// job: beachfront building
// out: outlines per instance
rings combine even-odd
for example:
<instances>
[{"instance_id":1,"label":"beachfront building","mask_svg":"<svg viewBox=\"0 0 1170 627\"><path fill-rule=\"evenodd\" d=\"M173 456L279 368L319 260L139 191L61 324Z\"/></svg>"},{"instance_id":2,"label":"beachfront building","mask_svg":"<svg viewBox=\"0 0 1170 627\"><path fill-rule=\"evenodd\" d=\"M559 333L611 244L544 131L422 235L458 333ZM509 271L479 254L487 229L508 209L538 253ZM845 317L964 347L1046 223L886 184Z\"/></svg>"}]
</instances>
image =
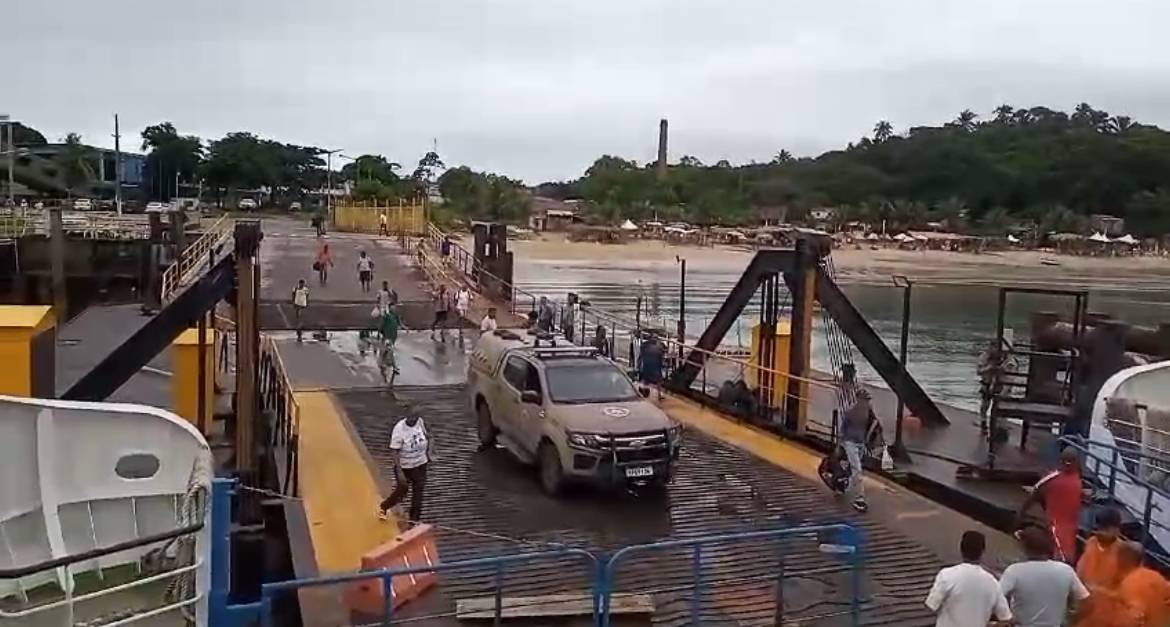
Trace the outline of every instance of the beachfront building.
<instances>
[{"instance_id":1,"label":"beachfront building","mask_svg":"<svg viewBox=\"0 0 1170 627\"><path fill-rule=\"evenodd\" d=\"M533 196L530 203L529 222L529 228L536 232L553 231L566 231L574 224L581 222L582 218L576 202L559 200L540 196Z\"/></svg>"}]
</instances>

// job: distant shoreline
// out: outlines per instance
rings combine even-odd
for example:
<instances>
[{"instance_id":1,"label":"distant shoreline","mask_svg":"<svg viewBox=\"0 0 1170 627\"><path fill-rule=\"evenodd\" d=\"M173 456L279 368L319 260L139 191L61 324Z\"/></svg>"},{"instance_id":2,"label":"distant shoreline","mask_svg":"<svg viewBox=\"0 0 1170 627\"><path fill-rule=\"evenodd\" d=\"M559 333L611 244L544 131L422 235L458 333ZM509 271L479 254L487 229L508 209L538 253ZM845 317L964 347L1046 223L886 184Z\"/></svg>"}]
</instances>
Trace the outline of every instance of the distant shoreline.
<instances>
[{"instance_id":1,"label":"distant shoreline","mask_svg":"<svg viewBox=\"0 0 1170 627\"><path fill-rule=\"evenodd\" d=\"M1102 257L1061 255L1050 251L1016 250L980 253L885 248L871 249L864 245L859 249L849 245L833 251L833 262L842 283L889 284L892 275L899 274L923 284L952 285L1002 285L1007 284L1109 290L1170 291L1170 258L1157 256ZM679 245L659 240L633 240L623 244L606 244L568 241L563 233L545 233L528 240L510 240L509 245L518 260L526 264L550 264L583 261L596 265L624 269L659 271L676 266L676 256L686 257L691 272L739 274L755 254L740 247ZM1041 261L1059 263L1049 266Z\"/></svg>"}]
</instances>

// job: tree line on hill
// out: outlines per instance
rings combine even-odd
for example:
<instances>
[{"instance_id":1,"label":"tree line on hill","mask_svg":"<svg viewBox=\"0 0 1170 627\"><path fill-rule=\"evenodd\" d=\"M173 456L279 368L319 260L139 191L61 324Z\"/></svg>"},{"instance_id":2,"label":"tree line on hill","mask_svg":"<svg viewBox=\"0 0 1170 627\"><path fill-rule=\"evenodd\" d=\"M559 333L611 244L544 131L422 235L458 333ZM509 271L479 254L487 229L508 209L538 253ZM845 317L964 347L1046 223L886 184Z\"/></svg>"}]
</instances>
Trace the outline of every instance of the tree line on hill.
<instances>
[{"instance_id":1,"label":"tree line on hill","mask_svg":"<svg viewBox=\"0 0 1170 627\"><path fill-rule=\"evenodd\" d=\"M768 162L706 164L686 154L659 176L653 163L642 164L610 154L599 157L579 178L527 187L519 180L462 166L447 168L436 152L425 153L410 172L384 155L366 154L350 160L333 173L333 184L348 180L353 196L364 201L406 199L441 193L445 217L516 222L526 219L532 194L564 200L579 199L588 220L613 224L623 219L683 220L706 225L744 225L766 220L800 222L815 208L832 208L832 228L857 223L890 231L934 225L957 231L998 233L1023 222L1043 232L1085 232L1090 214L1121 216L1135 236L1170 234L1170 132L1080 103L1071 114L1044 107L1020 109L1004 104L984 118L967 109L942 126L919 126L898 134L888 120L875 123L872 135L816 157L797 157L782 149ZM209 200L229 200L240 190L267 188L278 207L324 187L328 177L325 149L284 143L238 131L210 141L181 133L168 121L143 129L141 148L147 152L144 178L148 198L167 200L200 184ZM85 146L71 133L63 165L78 178L85 178ZM17 143L45 141L36 130L17 128Z\"/></svg>"},{"instance_id":2,"label":"tree line on hill","mask_svg":"<svg viewBox=\"0 0 1170 627\"><path fill-rule=\"evenodd\" d=\"M1041 231L1085 231L1090 215L1100 213L1126 218L1127 227L1140 236L1170 233L1170 132L1081 104L1070 114L1044 107L1018 109L1008 105L999 106L984 120L968 109L941 127L914 127L899 135L888 121L878 121L871 136L813 158L798 158L781 149L770 162L735 165L723 161L707 166L691 155L669 165L666 178L656 177L655 166L608 155L598 158L579 179L536 186L539 194L561 199L581 198L598 219L643 218L679 219L701 224L746 224L765 219L799 221L812 209L831 206L836 227L855 221L892 230L938 223L953 230L999 232L1016 223L1032 223Z\"/></svg>"}]
</instances>

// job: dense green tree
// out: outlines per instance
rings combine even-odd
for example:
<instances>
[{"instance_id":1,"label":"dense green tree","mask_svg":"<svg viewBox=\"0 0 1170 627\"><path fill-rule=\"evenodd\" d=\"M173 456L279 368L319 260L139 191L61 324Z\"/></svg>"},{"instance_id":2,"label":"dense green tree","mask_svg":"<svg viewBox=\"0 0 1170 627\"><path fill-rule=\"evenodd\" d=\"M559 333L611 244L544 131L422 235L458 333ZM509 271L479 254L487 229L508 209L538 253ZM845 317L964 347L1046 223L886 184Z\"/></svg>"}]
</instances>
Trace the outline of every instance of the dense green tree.
<instances>
[{"instance_id":1,"label":"dense green tree","mask_svg":"<svg viewBox=\"0 0 1170 627\"><path fill-rule=\"evenodd\" d=\"M201 173L221 205L225 196L232 197L239 190L266 190L274 203L283 204L303 196L306 191L323 187L326 179L322 149L287 144L260 138L248 132L235 132L211 143Z\"/></svg>"},{"instance_id":2,"label":"dense green tree","mask_svg":"<svg viewBox=\"0 0 1170 627\"><path fill-rule=\"evenodd\" d=\"M530 199L528 192L521 182L499 175L476 172L465 166L449 169L437 181L441 193L444 199L444 210L468 219L516 222L522 221L527 218Z\"/></svg>"},{"instance_id":3,"label":"dense green tree","mask_svg":"<svg viewBox=\"0 0 1170 627\"><path fill-rule=\"evenodd\" d=\"M142 132L142 150L148 151L144 171L144 177L149 197L164 201L180 195L178 185L194 183L204 155L202 142L198 137L180 135L170 121L158 124L146 127Z\"/></svg>"},{"instance_id":4,"label":"dense green tree","mask_svg":"<svg viewBox=\"0 0 1170 627\"><path fill-rule=\"evenodd\" d=\"M95 151L81 142L80 134L70 132L63 140L64 148L60 153L57 160L70 197L74 196L85 185L96 179L94 166L97 155Z\"/></svg>"}]
</instances>

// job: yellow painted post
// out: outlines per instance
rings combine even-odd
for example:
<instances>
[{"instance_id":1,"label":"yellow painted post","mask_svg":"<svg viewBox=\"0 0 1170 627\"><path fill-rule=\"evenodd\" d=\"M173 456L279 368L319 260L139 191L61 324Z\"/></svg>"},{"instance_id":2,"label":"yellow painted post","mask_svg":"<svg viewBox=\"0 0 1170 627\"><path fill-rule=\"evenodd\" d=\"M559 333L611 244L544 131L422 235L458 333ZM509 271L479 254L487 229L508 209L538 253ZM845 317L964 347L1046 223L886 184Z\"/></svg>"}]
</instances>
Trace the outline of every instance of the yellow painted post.
<instances>
[{"instance_id":1,"label":"yellow painted post","mask_svg":"<svg viewBox=\"0 0 1170 627\"><path fill-rule=\"evenodd\" d=\"M752 366L764 369L762 380L767 381L770 375L771 396L767 404L771 407L785 407L784 403L788 384L787 376L791 343L791 328L789 322L779 321L776 326L771 363L761 363L760 342L763 324L756 324L752 329L752 339L750 359ZM745 382L749 384L757 379L745 373Z\"/></svg>"},{"instance_id":2,"label":"yellow painted post","mask_svg":"<svg viewBox=\"0 0 1170 627\"><path fill-rule=\"evenodd\" d=\"M215 345L215 334L208 333L205 343L204 367L206 375L204 381L204 415L201 420L198 415L199 399L198 374L199 370L198 347L198 331L194 329L187 329L172 343L172 400L175 412L197 427L212 424L214 397Z\"/></svg>"},{"instance_id":3,"label":"yellow painted post","mask_svg":"<svg viewBox=\"0 0 1170 627\"><path fill-rule=\"evenodd\" d=\"M56 318L50 306L0 306L0 363L4 364L0 371L0 394L16 396L43 398L56 398L55 381Z\"/></svg>"}]
</instances>

